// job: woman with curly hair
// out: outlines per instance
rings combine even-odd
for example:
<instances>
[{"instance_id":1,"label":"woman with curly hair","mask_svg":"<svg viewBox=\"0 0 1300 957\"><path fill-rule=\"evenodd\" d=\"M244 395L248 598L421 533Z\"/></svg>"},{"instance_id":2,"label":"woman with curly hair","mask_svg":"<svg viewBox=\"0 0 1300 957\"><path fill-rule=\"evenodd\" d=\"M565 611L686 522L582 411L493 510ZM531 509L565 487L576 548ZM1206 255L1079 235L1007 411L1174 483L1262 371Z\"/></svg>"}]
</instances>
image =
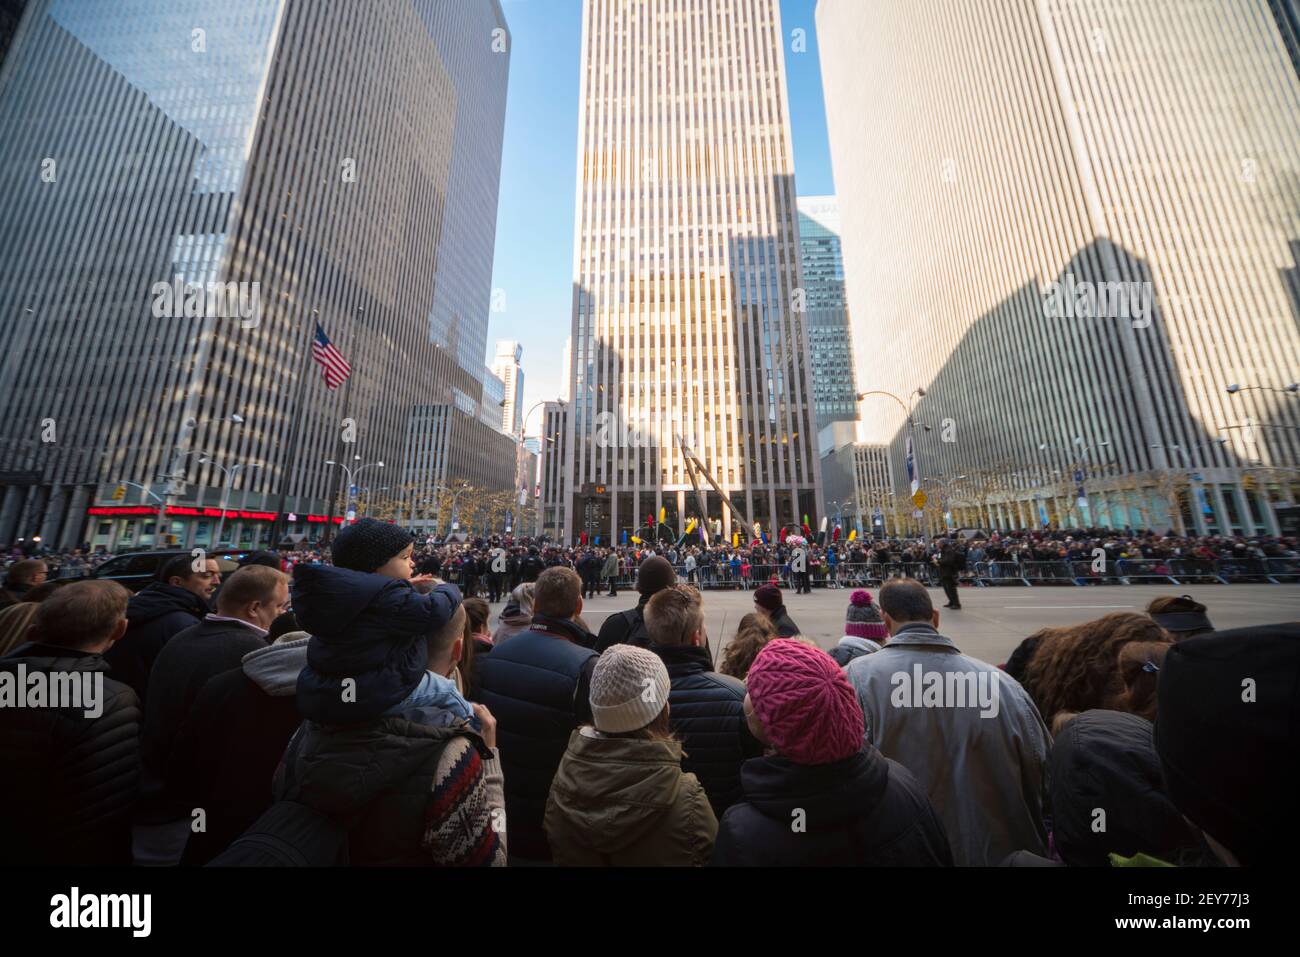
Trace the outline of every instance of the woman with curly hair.
<instances>
[{"instance_id":1,"label":"woman with curly hair","mask_svg":"<svg viewBox=\"0 0 1300 957\"><path fill-rule=\"evenodd\" d=\"M1067 628L1046 629L1025 669L1023 684L1035 701L1045 722L1056 731L1058 715L1064 719L1086 710L1100 708L1135 713L1152 720L1155 716L1155 686L1160 666L1173 638L1159 625L1143 614L1120 612Z\"/></svg>"},{"instance_id":2,"label":"woman with curly hair","mask_svg":"<svg viewBox=\"0 0 1300 957\"><path fill-rule=\"evenodd\" d=\"M765 644L777 636L776 628L771 618L755 612L745 615L740 621L736 635L723 652L718 669L719 673L744 681L753 662Z\"/></svg>"}]
</instances>

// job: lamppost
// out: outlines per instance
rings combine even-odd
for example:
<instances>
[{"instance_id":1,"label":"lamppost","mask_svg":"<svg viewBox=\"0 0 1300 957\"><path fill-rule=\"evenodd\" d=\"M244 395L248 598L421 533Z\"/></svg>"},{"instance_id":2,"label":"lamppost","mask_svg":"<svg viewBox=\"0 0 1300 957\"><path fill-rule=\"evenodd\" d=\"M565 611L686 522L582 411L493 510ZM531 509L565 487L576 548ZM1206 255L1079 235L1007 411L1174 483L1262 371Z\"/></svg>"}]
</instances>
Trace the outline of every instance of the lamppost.
<instances>
[{"instance_id":1,"label":"lamppost","mask_svg":"<svg viewBox=\"0 0 1300 957\"><path fill-rule=\"evenodd\" d=\"M1087 507L1087 499L1084 490L1084 483L1087 478L1087 458L1090 453L1100 449L1109 448L1111 444L1107 439L1088 446L1082 437L1076 436L1071 449L1064 449L1044 443L1039 444L1039 451L1044 452L1048 451L1063 452L1074 455L1074 448L1078 450L1078 459L1074 461L1075 471L1074 478L1078 485L1079 495L1078 505L1080 509ZM1082 511L1079 519L1083 520Z\"/></svg>"},{"instance_id":2,"label":"lamppost","mask_svg":"<svg viewBox=\"0 0 1300 957\"><path fill-rule=\"evenodd\" d=\"M952 525L950 505L951 489L955 482L967 480L968 476L964 474L950 477L938 475L932 477L942 490L943 517L945 524L945 529L951 529Z\"/></svg>"},{"instance_id":3,"label":"lamppost","mask_svg":"<svg viewBox=\"0 0 1300 957\"><path fill-rule=\"evenodd\" d=\"M386 464L381 461L356 467L350 467L334 460L326 460L324 464L328 466L338 466L344 471L347 481L349 505L353 491L356 487L356 477L369 468L384 468ZM354 455L354 461L361 461L361 455Z\"/></svg>"},{"instance_id":4,"label":"lamppost","mask_svg":"<svg viewBox=\"0 0 1300 957\"><path fill-rule=\"evenodd\" d=\"M915 494L920 487L920 471L915 436L915 422L913 412L914 399L923 398L927 394L924 388L919 387L911 393L906 402L892 392L881 390L873 390L857 394L857 401L861 402L866 398L873 395L879 395L887 397L898 403L905 413L908 430L908 442L911 454L911 461L907 463L910 483L915 487L910 490L910 494ZM922 428L927 432L931 431L931 427L922 423Z\"/></svg>"},{"instance_id":5,"label":"lamppost","mask_svg":"<svg viewBox=\"0 0 1300 957\"><path fill-rule=\"evenodd\" d=\"M473 487L467 480L461 484L454 492L450 487L439 485L434 487L435 492L441 492L452 493L452 501L450 523L452 525L458 524L457 519L457 503L460 495ZM456 529L449 528L449 534Z\"/></svg>"},{"instance_id":6,"label":"lamppost","mask_svg":"<svg viewBox=\"0 0 1300 957\"><path fill-rule=\"evenodd\" d=\"M180 451L189 438L198 427L198 420L190 416L182 424L181 433L174 447L174 456L169 470L163 477L167 482L165 497L160 500L157 528L156 542L160 547L163 543L167 509L177 493L177 487L184 477L181 468L183 460L193 454L210 454L199 450ZM219 423L228 422L241 427L245 422L244 417L236 413L229 415L215 421Z\"/></svg>"},{"instance_id":7,"label":"lamppost","mask_svg":"<svg viewBox=\"0 0 1300 957\"><path fill-rule=\"evenodd\" d=\"M259 469L261 464L253 463L238 463L228 468L205 456L199 460L200 464L209 464L223 473L225 481L220 507L220 514L217 528L211 544L214 548L220 545L221 535L224 525L224 517L228 502L229 494L237 475L241 469Z\"/></svg>"}]
</instances>

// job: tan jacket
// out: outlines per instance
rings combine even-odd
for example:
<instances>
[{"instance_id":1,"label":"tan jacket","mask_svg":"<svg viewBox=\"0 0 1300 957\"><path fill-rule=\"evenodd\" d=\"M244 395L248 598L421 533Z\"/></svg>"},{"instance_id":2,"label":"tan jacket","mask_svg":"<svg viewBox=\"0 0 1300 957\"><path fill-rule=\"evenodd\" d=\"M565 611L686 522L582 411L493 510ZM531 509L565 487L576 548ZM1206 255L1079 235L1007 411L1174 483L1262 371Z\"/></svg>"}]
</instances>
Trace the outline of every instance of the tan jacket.
<instances>
[{"instance_id":1,"label":"tan jacket","mask_svg":"<svg viewBox=\"0 0 1300 957\"><path fill-rule=\"evenodd\" d=\"M561 866L704 866L709 862L718 825L703 788L695 776L681 771L682 746L677 741L604 737L587 726L574 731L552 784L545 813L545 827L555 863Z\"/></svg>"}]
</instances>

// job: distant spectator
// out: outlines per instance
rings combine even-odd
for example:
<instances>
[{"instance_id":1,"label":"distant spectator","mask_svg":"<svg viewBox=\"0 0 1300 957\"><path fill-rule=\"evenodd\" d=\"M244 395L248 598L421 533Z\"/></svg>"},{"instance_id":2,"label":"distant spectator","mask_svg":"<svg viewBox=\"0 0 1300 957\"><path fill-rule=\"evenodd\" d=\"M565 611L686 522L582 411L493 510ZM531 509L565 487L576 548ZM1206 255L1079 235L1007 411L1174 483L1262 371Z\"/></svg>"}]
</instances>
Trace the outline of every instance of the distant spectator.
<instances>
[{"instance_id":1,"label":"distant spectator","mask_svg":"<svg viewBox=\"0 0 1300 957\"><path fill-rule=\"evenodd\" d=\"M499 617L499 624L493 635L493 644L498 645L513 636L527 630L531 624L534 583L523 583L513 589L508 600Z\"/></svg>"},{"instance_id":2,"label":"distant spectator","mask_svg":"<svg viewBox=\"0 0 1300 957\"><path fill-rule=\"evenodd\" d=\"M755 590L754 597L755 609L758 613L768 615L780 637L792 637L801 633L799 628L790 617L785 607L780 589L777 585L769 583L761 586Z\"/></svg>"}]
</instances>

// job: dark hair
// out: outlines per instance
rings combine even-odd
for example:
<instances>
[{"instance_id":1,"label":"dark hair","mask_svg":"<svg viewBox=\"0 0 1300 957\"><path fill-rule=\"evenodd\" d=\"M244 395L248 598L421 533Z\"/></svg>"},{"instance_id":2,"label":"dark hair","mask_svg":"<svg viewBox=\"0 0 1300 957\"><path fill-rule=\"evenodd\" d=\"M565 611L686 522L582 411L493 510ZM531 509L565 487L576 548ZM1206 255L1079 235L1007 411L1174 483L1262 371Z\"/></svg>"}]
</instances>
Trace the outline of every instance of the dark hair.
<instances>
[{"instance_id":1,"label":"dark hair","mask_svg":"<svg viewBox=\"0 0 1300 957\"><path fill-rule=\"evenodd\" d=\"M29 584L40 569L48 569L47 563L40 559L24 559L16 562L9 567L6 576L6 585L18 585Z\"/></svg>"},{"instance_id":2,"label":"dark hair","mask_svg":"<svg viewBox=\"0 0 1300 957\"><path fill-rule=\"evenodd\" d=\"M176 577L187 579L198 573L194 569L192 564L194 560L189 554L184 555L178 555L166 560L160 567L156 575L156 580L165 583L169 582L171 578Z\"/></svg>"},{"instance_id":3,"label":"dark hair","mask_svg":"<svg viewBox=\"0 0 1300 957\"><path fill-rule=\"evenodd\" d=\"M266 638L268 644L273 643L283 635L300 630L293 611L289 610L279 615L273 622Z\"/></svg>"},{"instance_id":4,"label":"dark hair","mask_svg":"<svg viewBox=\"0 0 1300 957\"><path fill-rule=\"evenodd\" d=\"M929 593L920 582L909 578L892 578L885 582L879 593L879 604L882 611L896 622L902 623L922 621L927 622L932 620L934 609Z\"/></svg>"}]
</instances>

